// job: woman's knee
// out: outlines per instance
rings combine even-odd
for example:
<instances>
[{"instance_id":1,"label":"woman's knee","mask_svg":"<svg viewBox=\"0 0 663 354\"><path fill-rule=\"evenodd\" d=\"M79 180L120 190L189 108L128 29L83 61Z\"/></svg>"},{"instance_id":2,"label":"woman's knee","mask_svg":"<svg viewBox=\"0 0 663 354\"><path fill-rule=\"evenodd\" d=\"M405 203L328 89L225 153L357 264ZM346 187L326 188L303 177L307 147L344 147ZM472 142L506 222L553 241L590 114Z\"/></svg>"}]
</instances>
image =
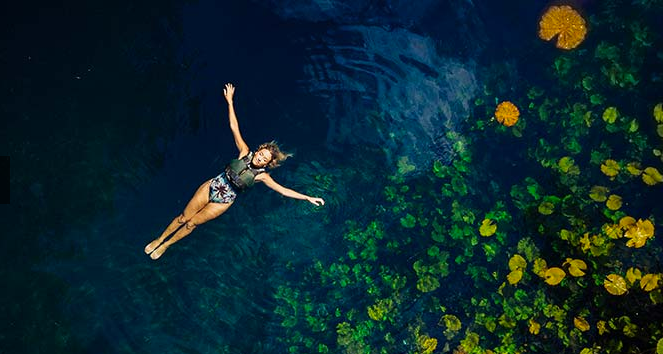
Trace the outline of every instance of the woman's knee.
<instances>
[{"instance_id":1,"label":"woman's knee","mask_svg":"<svg viewBox=\"0 0 663 354\"><path fill-rule=\"evenodd\" d=\"M185 228L189 230L192 230L196 228L197 226L198 225L191 220L188 220L184 225Z\"/></svg>"},{"instance_id":2,"label":"woman's knee","mask_svg":"<svg viewBox=\"0 0 663 354\"><path fill-rule=\"evenodd\" d=\"M191 216L187 218L185 215L185 213L181 213L176 219L177 223L181 225L184 224L191 219Z\"/></svg>"}]
</instances>

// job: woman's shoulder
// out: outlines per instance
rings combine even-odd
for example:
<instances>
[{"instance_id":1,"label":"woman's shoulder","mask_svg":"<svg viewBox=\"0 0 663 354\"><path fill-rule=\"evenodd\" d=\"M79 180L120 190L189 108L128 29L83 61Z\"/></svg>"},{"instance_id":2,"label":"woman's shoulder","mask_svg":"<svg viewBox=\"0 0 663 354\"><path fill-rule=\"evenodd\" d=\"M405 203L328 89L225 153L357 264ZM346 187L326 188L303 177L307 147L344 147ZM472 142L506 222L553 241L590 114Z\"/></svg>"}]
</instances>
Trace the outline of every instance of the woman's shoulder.
<instances>
[{"instance_id":1,"label":"woman's shoulder","mask_svg":"<svg viewBox=\"0 0 663 354\"><path fill-rule=\"evenodd\" d=\"M250 150L246 150L248 151L244 151L240 152L240 153L237 159L241 159L240 160L245 158L248 157L250 158L252 156L253 152Z\"/></svg>"},{"instance_id":2,"label":"woman's shoulder","mask_svg":"<svg viewBox=\"0 0 663 354\"><path fill-rule=\"evenodd\" d=\"M267 179L271 179L269 172L263 170L256 174L254 178L255 178L256 181L260 181L263 182Z\"/></svg>"}]
</instances>

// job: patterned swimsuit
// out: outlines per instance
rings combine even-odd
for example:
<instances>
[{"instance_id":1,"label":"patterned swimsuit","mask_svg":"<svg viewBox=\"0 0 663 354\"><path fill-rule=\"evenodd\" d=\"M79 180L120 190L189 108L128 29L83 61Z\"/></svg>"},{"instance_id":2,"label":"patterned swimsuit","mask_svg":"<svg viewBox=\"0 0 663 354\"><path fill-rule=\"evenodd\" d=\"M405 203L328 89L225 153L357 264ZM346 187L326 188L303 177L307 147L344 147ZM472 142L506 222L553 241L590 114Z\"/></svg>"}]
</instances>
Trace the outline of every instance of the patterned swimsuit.
<instances>
[{"instance_id":1,"label":"patterned swimsuit","mask_svg":"<svg viewBox=\"0 0 663 354\"><path fill-rule=\"evenodd\" d=\"M209 189L209 202L230 204L237 198L237 193L252 185L256 175L266 171L264 168L255 168L250 165L254 153L250 151L247 155L240 159L232 160L225 170L212 180ZM248 181L237 181L238 174L243 174L243 176L251 176ZM240 171L233 170L233 168L239 169ZM230 177L234 177L235 179L229 177L228 173L230 173ZM249 175L244 175L245 171Z\"/></svg>"},{"instance_id":2,"label":"patterned swimsuit","mask_svg":"<svg viewBox=\"0 0 663 354\"><path fill-rule=\"evenodd\" d=\"M234 202L237 196L237 192L233 188L226 176L226 172L224 171L212 180L210 185L209 192L209 198L210 202L219 203L226 203L226 204Z\"/></svg>"}]
</instances>

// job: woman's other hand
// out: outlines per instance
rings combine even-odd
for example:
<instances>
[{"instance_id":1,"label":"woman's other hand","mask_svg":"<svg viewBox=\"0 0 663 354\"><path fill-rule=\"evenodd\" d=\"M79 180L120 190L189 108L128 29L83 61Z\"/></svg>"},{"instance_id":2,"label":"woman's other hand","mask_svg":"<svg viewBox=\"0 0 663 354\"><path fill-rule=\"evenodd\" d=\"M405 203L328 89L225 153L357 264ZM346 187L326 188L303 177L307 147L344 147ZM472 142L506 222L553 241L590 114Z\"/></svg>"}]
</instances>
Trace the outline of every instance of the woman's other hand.
<instances>
[{"instance_id":1,"label":"woman's other hand","mask_svg":"<svg viewBox=\"0 0 663 354\"><path fill-rule=\"evenodd\" d=\"M325 205L323 204L325 203L324 200L322 198L312 197L308 197L307 200L313 204L317 206Z\"/></svg>"},{"instance_id":2,"label":"woman's other hand","mask_svg":"<svg viewBox=\"0 0 663 354\"><path fill-rule=\"evenodd\" d=\"M232 104L233 102L233 98L235 90L235 88L232 84L228 83L225 86L224 91L223 89L224 96L229 104Z\"/></svg>"}]
</instances>

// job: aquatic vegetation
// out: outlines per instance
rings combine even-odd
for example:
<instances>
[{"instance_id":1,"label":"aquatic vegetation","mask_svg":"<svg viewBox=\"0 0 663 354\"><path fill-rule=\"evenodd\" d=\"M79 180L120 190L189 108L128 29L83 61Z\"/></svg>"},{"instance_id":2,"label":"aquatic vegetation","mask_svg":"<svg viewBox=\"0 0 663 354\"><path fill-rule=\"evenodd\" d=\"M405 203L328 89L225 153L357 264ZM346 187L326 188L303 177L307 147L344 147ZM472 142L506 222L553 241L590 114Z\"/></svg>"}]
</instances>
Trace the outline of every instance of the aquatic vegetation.
<instances>
[{"instance_id":1,"label":"aquatic vegetation","mask_svg":"<svg viewBox=\"0 0 663 354\"><path fill-rule=\"evenodd\" d=\"M597 202L603 202L607 200L607 194L609 193L609 189L607 187L601 186L593 186L590 191L589 195L591 199Z\"/></svg>"},{"instance_id":2,"label":"aquatic vegetation","mask_svg":"<svg viewBox=\"0 0 663 354\"><path fill-rule=\"evenodd\" d=\"M612 159L608 159L603 162L600 167L602 172L607 176L613 178L618 174L620 170L620 166L618 162Z\"/></svg>"},{"instance_id":3,"label":"aquatic vegetation","mask_svg":"<svg viewBox=\"0 0 663 354\"><path fill-rule=\"evenodd\" d=\"M548 8L541 18L539 24L539 37L544 40L549 41L557 36L556 46L559 48L569 50L577 47L585 38L587 31L586 22L578 12L568 5L552 6Z\"/></svg>"},{"instance_id":4,"label":"aquatic vegetation","mask_svg":"<svg viewBox=\"0 0 663 354\"><path fill-rule=\"evenodd\" d=\"M627 164L626 170L633 176L639 176L643 171L639 162L631 162Z\"/></svg>"},{"instance_id":5,"label":"aquatic vegetation","mask_svg":"<svg viewBox=\"0 0 663 354\"><path fill-rule=\"evenodd\" d=\"M568 156L566 156L561 158L558 162L558 166L561 172L565 174L574 175L579 175L580 171L579 167L575 163L574 159Z\"/></svg>"},{"instance_id":6,"label":"aquatic vegetation","mask_svg":"<svg viewBox=\"0 0 663 354\"><path fill-rule=\"evenodd\" d=\"M630 287L642 278L642 273L639 268L631 267L627 270L625 277Z\"/></svg>"},{"instance_id":7,"label":"aquatic vegetation","mask_svg":"<svg viewBox=\"0 0 663 354\"><path fill-rule=\"evenodd\" d=\"M645 274L640 280L640 285L641 289L647 292L653 291L653 290L658 288L661 277L659 274Z\"/></svg>"},{"instance_id":8,"label":"aquatic vegetation","mask_svg":"<svg viewBox=\"0 0 663 354\"><path fill-rule=\"evenodd\" d=\"M494 220L488 219L484 219L481 224L479 231L481 236L488 237L494 235L497 229L497 226Z\"/></svg>"},{"instance_id":9,"label":"aquatic vegetation","mask_svg":"<svg viewBox=\"0 0 663 354\"><path fill-rule=\"evenodd\" d=\"M652 186L657 184L663 182L663 176L656 168L652 167L647 167L642 174L642 179L645 184Z\"/></svg>"},{"instance_id":10,"label":"aquatic vegetation","mask_svg":"<svg viewBox=\"0 0 663 354\"><path fill-rule=\"evenodd\" d=\"M527 263L523 257L517 254L509 258L509 269L512 271L507 275L507 279L510 284L513 285L517 284L521 280L523 276L523 272L525 271Z\"/></svg>"},{"instance_id":11,"label":"aquatic vegetation","mask_svg":"<svg viewBox=\"0 0 663 354\"><path fill-rule=\"evenodd\" d=\"M445 329L444 334L447 340L451 340L455 336L458 334L462 326L462 324L456 315L446 314L440 318L440 321L438 321L438 325L444 325Z\"/></svg>"},{"instance_id":12,"label":"aquatic vegetation","mask_svg":"<svg viewBox=\"0 0 663 354\"><path fill-rule=\"evenodd\" d=\"M326 324L329 329L345 321L347 330L341 335L332 333L319 342L329 344L343 337L342 353L397 352L517 353L534 350L544 352L623 353L629 348L650 348L663 334L663 325L648 322L646 312L663 303L660 268L654 255L662 250L653 230L659 207L639 221L626 213L640 212L652 202L646 187L634 178L656 181L655 165L650 162L653 132L644 129L652 124L641 119L644 105L648 116L652 105L641 96L634 98L640 77L651 86L640 57L648 47L635 38L635 30L653 28L649 22L637 26L616 22L620 19L602 14L590 17L596 42L586 42L587 48L559 54L540 65L551 78L557 76L556 85L524 83L510 87L486 84L481 96L473 98L468 133L454 145L455 161L430 161L428 176L402 178L412 170L406 160L390 178L376 212L383 238L356 232L342 238L348 252L319 266L310 286L326 293L332 308L340 308L340 314ZM514 97L521 115L511 128L488 129L491 115L498 118L499 97ZM604 35L607 26L622 30L621 37ZM495 147L508 157L497 160L491 151ZM529 129L546 134L524 134ZM368 222L354 228L364 231ZM295 327L308 323L300 319ZM485 82L500 81L496 76ZM461 287L456 281L466 279ZM422 172L418 162L415 171Z\"/></svg>"},{"instance_id":13,"label":"aquatic vegetation","mask_svg":"<svg viewBox=\"0 0 663 354\"><path fill-rule=\"evenodd\" d=\"M604 287L610 294L618 296L624 294L628 291L627 286L625 279L621 276L616 274L608 274L604 281Z\"/></svg>"},{"instance_id":14,"label":"aquatic vegetation","mask_svg":"<svg viewBox=\"0 0 663 354\"><path fill-rule=\"evenodd\" d=\"M629 239L625 246L639 248L644 246L648 239L652 238L654 234L654 226L650 220L645 220L639 219L637 222L632 218L625 217L620 220L620 224L625 230L624 237Z\"/></svg>"},{"instance_id":15,"label":"aquatic vegetation","mask_svg":"<svg viewBox=\"0 0 663 354\"><path fill-rule=\"evenodd\" d=\"M548 200L544 200L539 204L538 209L539 213L543 215L551 215L555 210L555 204L552 202Z\"/></svg>"},{"instance_id":16,"label":"aquatic vegetation","mask_svg":"<svg viewBox=\"0 0 663 354\"><path fill-rule=\"evenodd\" d=\"M588 331L590 328L590 326L588 322L585 318L581 317L574 317L573 322L574 322L574 326L581 331L584 332Z\"/></svg>"},{"instance_id":17,"label":"aquatic vegetation","mask_svg":"<svg viewBox=\"0 0 663 354\"><path fill-rule=\"evenodd\" d=\"M393 311L395 310L394 301L391 299L381 299L367 309L368 315L370 318L376 321L384 321L389 319L393 322L394 315Z\"/></svg>"},{"instance_id":18,"label":"aquatic vegetation","mask_svg":"<svg viewBox=\"0 0 663 354\"><path fill-rule=\"evenodd\" d=\"M436 338L432 338L426 335L418 335L416 339L417 347L418 350L417 353L424 354L430 354L434 352L437 347L437 340Z\"/></svg>"},{"instance_id":19,"label":"aquatic vegetation","mask_svg":"<svg viewBox=\"0 0 663 354\"><path fill-rule=\"evenodd\" d=\"M563 269L556 267L551 267L553 268L549 268L544 271L544 278L546 283L550 285L557 285L565 278L566 274Z\"/></svg>"},{"instance_id":20,"label":"aquatic vegetation","mask_svg":"<svg viewBox=\"0 0 663 354\"><path fill-rule=\"evenodd\" d=\"M622 206L622 200L621 196L613 194L608 197L608 198L606 202L606 207L611 210L616 211L614 210L619 210Z\"/></svg>"},{"instance_id":21,"label":"aquatic vegetation","mask_svg":"<svg viewBox=\"0 0 663 354\"><path fill-rule=\"evenodd\" d=\"M663 123L663 103L660 103L656 104L653 110L653 116L656 122L659 123Z\"/></svg>"},{"instance_id":22,"label":"aquatic vegetation","mask_svg":"<svg viewBox=\"0 0 663 354\"><path fill-rule=\"evenodd\" d=\"M508 127L510 127L516 124L520 115L520 113L518 109L512 102L508 101L504 101L499 104L496 109L494 115L498 122Z\"/></svg>"},{"instance_id":23,"label":"aquatic vegetation","mask_svg":"<svg viewBox=\"0 0 663 354\"><path fill-rule=\"evenodd\" d=\"M604 111L602 115L603 120L607 123L610 124L614 124L617 119L619 115L619 114L618 110L614 107L609 107L604 110Z\"/></svg>"},{"instance_id":24,"label":"aquatic vegetation","mask_svg":"<svg viewBox=\"0 0 663 354\"><path fill-rule=\"evenodd\" d=\"M568 264L568 268L569 274L570 274L575 277L580 277L586 275L585 270L587 270L587 264L583 261L584 260L567 258L563 264L563 266L567 266Z\"/></svg>"}]
</instances>

